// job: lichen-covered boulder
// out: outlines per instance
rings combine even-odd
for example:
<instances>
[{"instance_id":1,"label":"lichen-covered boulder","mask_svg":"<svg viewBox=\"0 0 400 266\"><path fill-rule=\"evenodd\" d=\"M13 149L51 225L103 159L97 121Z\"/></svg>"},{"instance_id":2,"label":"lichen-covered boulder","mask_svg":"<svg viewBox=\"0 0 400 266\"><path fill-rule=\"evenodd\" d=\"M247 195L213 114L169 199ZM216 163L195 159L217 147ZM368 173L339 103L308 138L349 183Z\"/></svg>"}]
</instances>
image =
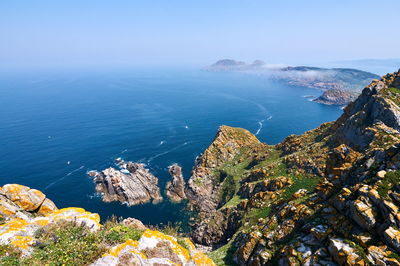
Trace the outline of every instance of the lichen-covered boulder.
<instances>
[{"instance_id":1,"label":"lichen-covered boulder","mask_svg":"<svg viewBox=\"0 0 400 266\"><path fill-rule=\"evenodd\" d=\"M192 242L188 239L184 238L185 247L178 243L177 239L171 236L162 233L157 231L147 229L138 241L130 240L113 247L101 258L92 264L93 266L126 265L205 265L215 265L211 259L201 252L196 249Z\"/></svg>"},{"instance_id":2,"label":"lichen-covered boulder","mask_svg":"<svg viewBox=\"0 0 400 266\"><path fill-rule=\"evenodd\" d=\"M16 184L7 184L0 189L0 193L4 195L18 206L23 209L27 211L34 211L38 209L44 201L46 197L41 191L35 189L31 189L28 187Z\"/></svg>"},{"instance_id":3,"label":"lichen-covered boulder","mask_svg":"<svg viewBox=\"0 0 400 266\"><path fill-rule=\"evenodd\" d=\"M0 244L12 245L20 249L24 255L28 255L32 251L32 246L35 242L34 236L36 231L41 227L61 221L73 222L79 225L86 226L92 231L97 231L100 227L100 218L98 214L88 212L80 208L65 208L53 212L44 216L33 218L26 220L19 218L13 218L8 220L3 224L0 225Z\"/></svg>"},{"instance_id":4,"label":"lichen-covered boulder","mask_svg":"<svg viewBox=\"0 0 400 266\"><path fill-rule=\"evenodd\" d=\"M46 198L45 194L38 190L29 188L29 187L17 184L7 184L0 188L0 216L4 219L18 218L22 219L27 220L31 219L36 214L40 215L44 215L49 214L57 210L56 206L50 199Z\"/></svg>"}]
</instances>

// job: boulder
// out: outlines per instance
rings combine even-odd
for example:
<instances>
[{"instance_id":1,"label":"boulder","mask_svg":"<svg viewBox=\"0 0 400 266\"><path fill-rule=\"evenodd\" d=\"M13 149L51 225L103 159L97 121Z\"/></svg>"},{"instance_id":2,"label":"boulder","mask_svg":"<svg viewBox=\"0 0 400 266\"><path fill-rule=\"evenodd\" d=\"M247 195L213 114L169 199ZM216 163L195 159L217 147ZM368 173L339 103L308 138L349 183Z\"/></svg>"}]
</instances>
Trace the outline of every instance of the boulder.
<instances>
[{"instance_id":1,"label":"boulder","mask_svg":"<svg viewBox=\"0 0 400 266\"><path fill-rule=\"evenodd\" d=\"M174 202L179 202L184 199L186 199L185 188L185 182L182 173L182 169L179 165L175 164L174 164L169 167L169 172L171 176L172 180L166 183L166 193L170 200Z\"/></svg>"}]
</instances>

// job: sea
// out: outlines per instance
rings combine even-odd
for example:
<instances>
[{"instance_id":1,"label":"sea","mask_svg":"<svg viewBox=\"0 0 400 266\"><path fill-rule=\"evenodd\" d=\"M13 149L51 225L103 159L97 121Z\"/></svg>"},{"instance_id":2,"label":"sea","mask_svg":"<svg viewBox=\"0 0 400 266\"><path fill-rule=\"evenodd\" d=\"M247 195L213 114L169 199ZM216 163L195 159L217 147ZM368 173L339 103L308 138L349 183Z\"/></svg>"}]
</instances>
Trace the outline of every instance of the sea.
<instances>
[{"instance_id":1,"label":"sea","mask_svg":"<svg viewBox=\"0 0 400 266\"><path fill-rule=\"evenodd\" d=\"M112 216L137 218L150 225L174 223L188 219L183 204L172 204L165 196L165 184L169 180L168 167L175 162L182 166L185 179L189 178L196 157L206 149L213 139L220 125L225 125L244 128L255 134L259 140L268 144L276 144L291 134L300 134L325 122L335 120L343 112L340 107L324 105L312 102L310 98L318 96L322 93L314 89L287 85L271 81L266 76L240 73L214 73L195 68L178 68L138 67L114 68L102 68L12 70L0 71L0 186L9 183L19 183L42 191L59 207L81 207L91 212L99 213L104 221ZM159 204L152 203L129 207L119 203L104 203L96 193L93 181L86 173L91 170L102 170L109 167L115 167L114 160L119 157L130 161L144 163L157 178L165 200Z\"/></svg>"}]
</instances>

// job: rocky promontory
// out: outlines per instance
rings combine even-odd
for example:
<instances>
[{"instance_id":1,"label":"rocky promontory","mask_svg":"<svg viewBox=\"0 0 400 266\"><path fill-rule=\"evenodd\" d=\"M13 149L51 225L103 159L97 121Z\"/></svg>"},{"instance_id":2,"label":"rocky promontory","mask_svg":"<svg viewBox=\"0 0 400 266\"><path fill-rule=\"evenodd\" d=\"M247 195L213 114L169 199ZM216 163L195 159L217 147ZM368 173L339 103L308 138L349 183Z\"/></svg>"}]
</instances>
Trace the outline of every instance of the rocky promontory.
<instances>
[{"instance_id":1,"label":"rocky promontory","mask_svg":"<svg viewBox=\"0 0 400 266\"><path fill-rule=\"evenodd\" d=\"M117 164L122 168L119 170L111 167L102 171L90 171L89 175L93 177L96 185L96 192L101 194L104 202L118 201L122 203L126 203L129 206L151 202L156 203L162 201L162 199L158 185L158 178L151 174L148 169L145 168L144 164L130 162L126 162L121 159L117 159Z\"/></svg>"},{"instance_id":2,"label":"rocky promontory","mask_svg":"<svg viewBox=\"0 0 400 266\"><path fill-rule=\"evenodd\" d=\"M179 202L187 198L185 192L185 182L184 178L182 174L182 169L178 164L174 164L169 167L169 172L171 176L172 180L166 183L166 194L172 202Z\"/></svg>"},{"instance_id":3,"label":"rocky promontory","mask_svg":"<svg viewBox=\"0 0 400 266\"><path fill-rule=\"evenodd\" d=\"M239 129L224 128L219 130L214 141L196 163L188 187L190 203L200 212L193 226L192 236L195 241L212 247L211 256L217 264L226 265L400 265L400 75L400 71L385 76L380 80L375 80L363 90L360 96L346 107L342 116L336 121L324 124L301 135L291 135L278 145L266 145L259 142L254 135Z\"/></svg>"},{"instance_id":4,"label":"rocky promontory","mask_svg":"<svg viewBox=\"0 0 400 266\"><path fill-rule=\"evenodd\" d=\"M325 91L322 95L315 99L312 100L315 102L330 105L346 105L357 98L358 94L358 93L353 92L339 89L331 89L326 91Z\"/></svg>"},{"instance_id":5,"label":"rocky promontory","mask_svg":"<svg viewBox=\"0 0 400 266\"><path fill-rule=\"evenodd\" d=\"M250 63L228 59L223 59L207 67L205 70L219 72L237 72L254 73L258 75L263 75L273 80L294 86L298 86L312 88L328 92L314 101L323 104L331 104L344 105L355 99L361 92L362 89L374 79L378 79L381 77L372 73L356 69L346 68L327 68L307 66L291 66L269 65L260 60L256 60Z\"/></svg>"},{"instance_id":6,"label":"rocky promontory","mask_svg":"<svg viewBox=\"0 0 400 266\"><path fill-rule=\"evenodd\" d=\"M140 221L130 217L121 222L111 219L100 225L100 216L96 213L92 213L80 208L73 207L58 209L41 191L17 184L7 184L0 188L0 265L82 265L105 266L130 265L164 265L168 266L179 265L193 266L216 265L209 257L197 249L190 239L179 235L172 236L157 230L152 230L143 225Z\"/></svg>"}]
</instances>

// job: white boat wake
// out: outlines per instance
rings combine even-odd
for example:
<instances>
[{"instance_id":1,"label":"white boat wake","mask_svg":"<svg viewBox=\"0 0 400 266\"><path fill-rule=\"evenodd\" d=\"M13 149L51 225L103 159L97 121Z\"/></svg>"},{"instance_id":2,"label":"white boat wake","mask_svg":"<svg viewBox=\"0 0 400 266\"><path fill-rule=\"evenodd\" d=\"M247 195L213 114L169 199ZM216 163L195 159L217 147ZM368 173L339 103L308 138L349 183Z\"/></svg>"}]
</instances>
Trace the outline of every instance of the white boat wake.
<instances>
[{"instance_id":1,"label":"white boat wake","mask_svg":"<svg viewBox=\"0 0 400 266\"><path fill-rule=\"evenodd\" d=\"M84 165L82 165L82 166L68 173L64 176L57 180L51 183L47 186L45 188L46 190L54 185L59 182L63 180L67 177L78 171L83 169L84 167Z\"/></svg>"},{"instance_id":2,"label":"white boat wake","mask_svg":"<svg viewBox=\"0 0 400 266\"><path fill-rule=\"evenodd\" d=\"M256 132L255 135L258 135L261 131L263 127L263 125L266 119L268 121L272 119L272 116L270 116L265 119L261 120L257 122L259 126L259 127Z\"/></svg>"},{"instance_id":3,"label":"white boat wake","mask_svg":"<svg viewBox=\"0 0 400 266\"><path fill-rule=\"evenodd\" d=\"M178 149L192 142L186 142L173 148L164 152L158 154L154 156L149 158L147 162L148 163L149 163L153 160L159 157L169 153Z\"/></svg>"}]
</instances>

